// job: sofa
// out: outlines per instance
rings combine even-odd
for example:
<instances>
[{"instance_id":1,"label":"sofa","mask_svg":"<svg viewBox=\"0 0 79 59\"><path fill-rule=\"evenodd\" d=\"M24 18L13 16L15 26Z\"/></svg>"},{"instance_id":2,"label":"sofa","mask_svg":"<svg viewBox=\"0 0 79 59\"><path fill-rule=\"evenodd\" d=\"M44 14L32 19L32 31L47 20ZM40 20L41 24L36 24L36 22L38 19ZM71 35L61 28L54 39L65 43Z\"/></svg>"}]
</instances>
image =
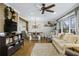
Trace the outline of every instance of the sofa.
<instances>
[{"instance_id":1,"label":"sofa","mask_svg":"<svg viewBox=\"0 0 79 59\"><path fill-rule=\"evenodd\" d=\"M78 47L79 47L79 35L76 35L68 33L59 33L57 36L52 39L52 43L53 43L57 50L60 54L65 54L65 53L67 49L67 48Z\"/></svg>"}]
</instances>

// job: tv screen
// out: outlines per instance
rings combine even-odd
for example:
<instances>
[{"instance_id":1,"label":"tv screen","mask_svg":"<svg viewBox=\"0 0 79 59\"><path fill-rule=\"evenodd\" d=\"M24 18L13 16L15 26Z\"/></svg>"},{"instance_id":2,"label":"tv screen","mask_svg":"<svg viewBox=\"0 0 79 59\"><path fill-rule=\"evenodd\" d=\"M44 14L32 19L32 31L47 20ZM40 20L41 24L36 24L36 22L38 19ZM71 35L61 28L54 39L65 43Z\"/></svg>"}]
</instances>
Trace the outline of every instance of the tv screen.
<instances>
[{"instance_id":1,"label":"tv screen","mask_svg":"<svg viewBox=\"0 0 79 59\"><path fill-rule=\"evenodd\" d=\"M17 31L17 23L13 21L9 20L5 20L4 31L6 32L10 32Z\"/></svg>"}]
</instances>

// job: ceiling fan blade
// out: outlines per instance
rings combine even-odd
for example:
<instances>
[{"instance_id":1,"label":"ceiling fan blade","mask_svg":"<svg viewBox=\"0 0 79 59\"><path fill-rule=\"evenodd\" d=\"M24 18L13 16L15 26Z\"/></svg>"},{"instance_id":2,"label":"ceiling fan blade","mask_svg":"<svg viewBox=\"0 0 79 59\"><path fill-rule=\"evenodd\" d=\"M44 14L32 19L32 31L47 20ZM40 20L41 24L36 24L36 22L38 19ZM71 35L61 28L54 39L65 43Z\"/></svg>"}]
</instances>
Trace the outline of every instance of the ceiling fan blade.
<instances>
[{"instance_id":1,"label":"ceiling fan blade","mask_svg":"<svg viewBox=\"0 0 79 59\"><path fill-rule=\"evenodd\" d=\"M53 4L49 6L44 8L44 9L48 9L55 6L55 4Z\"/></svg>"},{"instance_id":2,"label":"ceiling fan blade","mask_svg":"<svg viewBox=\"0 0 79 59\"><path fill-rule=\"evenodd\" d=\"M48 12L53 12L55 11L49 10L45 10Z\"/></svg>"},{"instance_id":3,"label":"ceiling fan blade","mask_svg":"<svg viewBox=\"0 0 79 59\"><path fill-rule=\"evenodd\" d=\"M42 14L44 14L44 10L42 10Z\"/></svg>"}]
</instances>

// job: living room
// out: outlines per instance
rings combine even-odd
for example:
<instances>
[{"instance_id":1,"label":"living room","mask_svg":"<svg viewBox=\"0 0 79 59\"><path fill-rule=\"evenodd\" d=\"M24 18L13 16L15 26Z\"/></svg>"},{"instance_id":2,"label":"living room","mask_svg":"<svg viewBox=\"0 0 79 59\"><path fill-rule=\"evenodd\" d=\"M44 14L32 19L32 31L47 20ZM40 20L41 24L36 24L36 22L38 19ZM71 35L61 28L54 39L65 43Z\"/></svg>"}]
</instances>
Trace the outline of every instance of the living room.
<instances>
[{"instance_id":1,"label":"living room","mask_svg":"<svg viewBox=\"0 0 79 59\"><path fill-rule=\"evenodd\" d=\"M79 3L0 3L0 14L1 12L0 23L0 54L2 56L79 56L79 29L78 31L79 27Z\"/></svg>"}]
</instances>

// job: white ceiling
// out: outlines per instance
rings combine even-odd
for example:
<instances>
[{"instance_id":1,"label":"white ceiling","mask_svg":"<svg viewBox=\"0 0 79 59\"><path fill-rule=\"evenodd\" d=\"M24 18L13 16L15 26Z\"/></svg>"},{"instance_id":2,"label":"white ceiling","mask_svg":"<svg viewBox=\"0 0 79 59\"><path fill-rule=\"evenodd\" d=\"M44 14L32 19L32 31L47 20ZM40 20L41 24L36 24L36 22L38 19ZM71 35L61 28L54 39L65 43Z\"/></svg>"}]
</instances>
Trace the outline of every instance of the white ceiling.
<instances>
[{"instance_id":1,"label":"white ceiling","mask_svg":"<svg viewBox=\"0 0 79 59\"><path fill-rule=\"evenodd\" d=\"M45 14L41 14L40 7L41 7L41 3L9 3L9 5L10 5L14 8L19 11L22 16L30 18L29 19L29 21L34 21L32 20L36 21L33 19L36 19L40 21L46 21L51 20L55 20L62 16L64 13L68 12L68 10L72 8L75 4L76 3L55 3L56 6L50 9L55 11L55 13L45 12ZM48 4L46 2L46 5L50 5L54 3ZM35 17L36 18L34 18L34 17Z\"/></svg>"}]
</instances>

